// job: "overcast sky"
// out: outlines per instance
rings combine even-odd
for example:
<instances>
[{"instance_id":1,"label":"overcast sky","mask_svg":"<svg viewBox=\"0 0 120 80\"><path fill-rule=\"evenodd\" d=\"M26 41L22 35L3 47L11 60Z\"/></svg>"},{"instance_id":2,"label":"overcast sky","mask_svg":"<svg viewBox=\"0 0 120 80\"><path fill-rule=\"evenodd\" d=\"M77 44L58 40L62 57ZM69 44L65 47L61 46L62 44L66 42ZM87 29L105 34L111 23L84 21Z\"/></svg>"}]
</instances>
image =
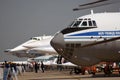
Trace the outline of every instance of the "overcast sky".
<instances>
[{"instance_id":1,"label":"overcast sky","mask_svg":"<svg viewBox=\"0 0 120 80\"><path fill-rule=\"evenodd\" d=\"M57 31L61 30L67 26L71 21L80 16L82 16L90 13L90 9L83 10L75 12L74 12L71 10L81 4L91 2L97 0L0 0L0 39L0 61L9 60L14 60L18 59L18 58L10 56L10 55L4 53L3 51L6 49L10 49L15 47L28 40L29 40L29 38L37 36L42 36L43 34L50 35L54 35ZM93 8L94 12L110 12L108 11L114 12L119 11L120 7L120 3L116 3L118 4L115 4ZM11 58L13 59L10 59Z\"/></svg>"}]
</instances>

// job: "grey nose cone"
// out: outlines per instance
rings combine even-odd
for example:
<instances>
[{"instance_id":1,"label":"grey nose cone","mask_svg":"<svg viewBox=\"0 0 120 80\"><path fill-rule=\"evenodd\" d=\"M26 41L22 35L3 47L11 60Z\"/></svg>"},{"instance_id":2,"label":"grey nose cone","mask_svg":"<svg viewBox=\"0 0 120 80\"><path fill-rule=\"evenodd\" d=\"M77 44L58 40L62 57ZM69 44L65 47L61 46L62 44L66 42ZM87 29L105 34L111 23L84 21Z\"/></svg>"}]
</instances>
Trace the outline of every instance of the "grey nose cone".
<instances>
[{"instance_id":1,"label":"grey nose cone","mask_svg":"<svg viewBox=\"0 0 120 80\"><path fill-rule=\"evenodd\" d=\"M62 33L57 33L53 38L50 43L51 45L54 49L63 49L65 46L64 37Z\"/></svg>"}]
</instances>

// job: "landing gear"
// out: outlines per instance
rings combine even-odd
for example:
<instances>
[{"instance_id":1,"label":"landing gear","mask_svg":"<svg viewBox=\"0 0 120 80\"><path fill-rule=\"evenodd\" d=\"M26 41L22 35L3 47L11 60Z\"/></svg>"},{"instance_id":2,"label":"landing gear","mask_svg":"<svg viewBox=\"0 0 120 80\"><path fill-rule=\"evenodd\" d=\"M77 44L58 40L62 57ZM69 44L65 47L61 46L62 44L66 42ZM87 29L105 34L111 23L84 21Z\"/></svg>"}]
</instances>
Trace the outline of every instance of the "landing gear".
<instances>
[{"instance_id":1,"label":"landing gear","mask_svg":"<svg viewBox=\"0 0 120 80\"><path fill-rule=\"evenodd\" d=\"M75 73L76 74L80 74L80 72L83 76L85 73L85 69L80 67L74 67L70 72L70 74Z\"/></svg>"},{"instance_id":2,"label":"landing gear","mask_svg":"<svg viewBox=\"0 0 120 80\"><path fill-rule=\"evenodd\" d=\"M75 75L76 74L80 74L81 73L81 69L79 67L75 67L74 70Z\"/></svg>"},{"instance_id":3,"label":"landing gear","mask_svg":"<svg viewBox=\"0 0 120 80\"><path fill-rule=\"evenodd\" d=\"M104 70L105 75L109 75L108 76L112 74L112 67L110 65L106 65L104 69Z\"/></svg>"}]
</instances>

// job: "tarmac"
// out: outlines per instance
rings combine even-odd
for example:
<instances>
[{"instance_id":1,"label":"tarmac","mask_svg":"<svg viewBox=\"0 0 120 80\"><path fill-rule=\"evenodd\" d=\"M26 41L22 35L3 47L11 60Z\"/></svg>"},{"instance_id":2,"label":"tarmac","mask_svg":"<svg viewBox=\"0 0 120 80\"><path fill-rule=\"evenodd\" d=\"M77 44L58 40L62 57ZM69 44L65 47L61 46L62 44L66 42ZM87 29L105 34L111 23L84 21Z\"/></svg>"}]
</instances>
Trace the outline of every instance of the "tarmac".
<instances>
[{"instance_id":1,"label":"tarmac","mask_svg":"<svg viewBox=\"0 0 120 80\"><path fill-rule=\"evenodd\" d=\"M40 72L37 73L33 72L24 72L23 74L18 76L18 80L120 80L120 75L116 73L109 76L105 76L104 73L98 73L94 76L93 76L89 74L81 75L80 73L79 75L73 74L69 74L70 71L57 71L55 70L51 71L53 70L50 70L46 71L44 73Z\"/></svg>"}]
</instances>

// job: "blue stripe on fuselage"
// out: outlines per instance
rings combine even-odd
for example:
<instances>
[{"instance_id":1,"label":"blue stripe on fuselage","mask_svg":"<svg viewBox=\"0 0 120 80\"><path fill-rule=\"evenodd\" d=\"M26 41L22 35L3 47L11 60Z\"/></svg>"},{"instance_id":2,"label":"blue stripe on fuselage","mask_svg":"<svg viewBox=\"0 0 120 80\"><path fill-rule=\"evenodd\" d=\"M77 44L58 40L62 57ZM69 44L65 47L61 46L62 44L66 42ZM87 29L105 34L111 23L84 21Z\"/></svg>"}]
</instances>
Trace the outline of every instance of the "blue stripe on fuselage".
<instances>
[{"instance_id":1,"label":"blue stripe on fuselage","mask_svg":"<svg viewBox=\"0 0 120 80\"><path fill-rule=\"evenodd\" d=\"M69 35L67 36L120 36L120 31L96 31L92 32L88 32L82 33L77 33Z\"/></svg>"}]
</instances>

